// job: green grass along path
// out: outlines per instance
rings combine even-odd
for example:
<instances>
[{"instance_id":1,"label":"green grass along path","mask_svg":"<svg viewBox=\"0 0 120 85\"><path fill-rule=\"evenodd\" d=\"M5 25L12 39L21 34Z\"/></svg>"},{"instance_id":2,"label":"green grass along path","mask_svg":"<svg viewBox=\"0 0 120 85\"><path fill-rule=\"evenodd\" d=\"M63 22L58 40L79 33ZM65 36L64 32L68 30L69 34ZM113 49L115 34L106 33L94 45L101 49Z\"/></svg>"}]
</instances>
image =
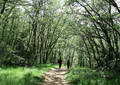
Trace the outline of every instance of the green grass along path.
<instances>
[{"instance_id":1,"label":"green grass along path","mask_svg":"<svg viewBox=\"0 0 120 85\"><path fill-rule=\"evenodd\" d=\"M62 69L59 69L58 70L58 65L46 64L42 64L42 65L31 67L4 67L0 68L0 85L70 85L66 79L66 73L67 69L63 69L64 68L66 67L64 66L62 66Z\"/></svg>"},{"instance_id":2,"label":"green grass along path","mask_svg":"<svg viewBox=\"0 0 120 85\"><path fill-rule=\"evenodd\" d=\"M58 65L45 64L34 67L15 67L17 68L11 67L4 67L0 68L0 85L71 85L67 82L69 81L71 84L72 85L120 85L120 79L119 74L114 75L114 74L110 72L102 71L93 70L89 68L75 67L74 67L67 71L66 69L62 69L66 66L61 67L63 68L61 69L58 69ZM67 74L67 81L66 78L66 72Z\"/></svg>"},{"instance_id":3,"label":"green grass along path","mask_svg":"<svg viewBox=\"0 0 120 85\"><path fill-rule=\"evenodd\" d=\"M43 77L45 72L49 71L51 69L57 67L57 65L45 64L41 65L40 65L36 67L3 67L1 68L0 66L0 85L40 85L40 84L44 79Z\"/></svg>"}]
</instances>

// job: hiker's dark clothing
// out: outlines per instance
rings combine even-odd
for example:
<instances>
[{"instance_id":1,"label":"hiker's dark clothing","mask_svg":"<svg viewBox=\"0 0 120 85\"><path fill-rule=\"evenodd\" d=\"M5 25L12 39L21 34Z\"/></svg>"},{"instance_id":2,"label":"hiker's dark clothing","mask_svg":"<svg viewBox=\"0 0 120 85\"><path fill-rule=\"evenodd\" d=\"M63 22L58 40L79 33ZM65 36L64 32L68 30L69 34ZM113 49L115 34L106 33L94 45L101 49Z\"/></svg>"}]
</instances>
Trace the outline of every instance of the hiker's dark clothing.
<instances>
[{"instance_id":1,"label":"hiker's dark clothing","mask_svg":"<svg viewBox=\"0 0 120 85\"><path fill-rule=\"evenodd\" d=\"M67 63L67 67L69 70L70 65L70 61L68 59Z\"/></svg>"},{"instance_id":2,"label":"hiker's dark clothing","mask_svg":"<svg viewBox=\"0 0 120 85\"><path fill-rule=\"evenodd\" d=\"M62 59L60 59L58 60L59 66L60 69L62 65Z\"/></svg>"}]
</instances>

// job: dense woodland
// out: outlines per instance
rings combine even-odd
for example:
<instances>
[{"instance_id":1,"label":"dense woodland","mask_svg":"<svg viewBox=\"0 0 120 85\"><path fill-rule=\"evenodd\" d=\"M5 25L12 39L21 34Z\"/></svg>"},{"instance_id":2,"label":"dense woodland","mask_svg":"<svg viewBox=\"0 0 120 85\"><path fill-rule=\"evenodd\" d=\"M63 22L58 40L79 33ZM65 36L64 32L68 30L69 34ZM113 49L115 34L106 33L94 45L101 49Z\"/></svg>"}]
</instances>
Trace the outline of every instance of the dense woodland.
<instances>
[{"instance_id":1,"label":"dense woodland","mask_svg":"<svg viewBox=\"0 0 120 85\"><path fill-rule=\"evenodd\" d=\"M62 57L65 65L68 58L69 60L70 58L71 66L77 65L78 66L82 66L99 69L115 71L116 72L120 72L120 38L120 5L117 0L0 0L0 66L31 66L41 64L51 63L56 64L59 57Z\"/></svg>"}]
</instances>

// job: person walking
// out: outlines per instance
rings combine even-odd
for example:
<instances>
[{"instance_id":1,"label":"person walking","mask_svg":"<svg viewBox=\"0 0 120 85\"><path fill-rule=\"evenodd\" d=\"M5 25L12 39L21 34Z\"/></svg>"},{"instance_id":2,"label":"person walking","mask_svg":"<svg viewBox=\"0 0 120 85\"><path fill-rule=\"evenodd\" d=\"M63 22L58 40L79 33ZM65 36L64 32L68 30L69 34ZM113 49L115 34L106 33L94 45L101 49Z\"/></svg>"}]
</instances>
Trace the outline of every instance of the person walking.
<instances>
[{"instance_id":1,"label":"person walking","mask_svg":"<svg viewBox=\"0 0 120 85\"><path fill-rule=\"evenodd\" d=\"M59 61L58 59L59 69L60 69L62 65L62 58L60 57Z\"/></svg>"},{"instance_id":2,"label":"person walking","mask_svg":"<svg viewBox=\"0 0 120 85\"><path fill-rule=\"evenodd\" d=\"M70 60L68 58L67 63L67 69L71 68L70 67Z\"/></svg>"}]
</instances>

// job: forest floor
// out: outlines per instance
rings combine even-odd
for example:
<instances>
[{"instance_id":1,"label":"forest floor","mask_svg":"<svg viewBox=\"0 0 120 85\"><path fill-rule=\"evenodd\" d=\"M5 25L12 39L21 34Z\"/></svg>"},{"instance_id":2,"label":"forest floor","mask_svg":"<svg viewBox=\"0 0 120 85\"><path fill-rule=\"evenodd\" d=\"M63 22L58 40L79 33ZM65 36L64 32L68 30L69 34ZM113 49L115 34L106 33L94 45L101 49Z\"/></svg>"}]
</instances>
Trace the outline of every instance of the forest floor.
<instances>
[{"instance_id":1,"label":"forest floor","mask_svg":"<svg viewBox=\"0 0 120 85\"><path fill-rule=\"evenodd\" d=\"M66 79L66 73L67 69L61 69L55 68L45 73L45 81L44 79L43 83L40 84L42 85L70 85L68 81Z\"/></svg>"},{"instance_id":2,"label":"forest floor","mask_svg":"<svg viewBox=\"0 0 120 85\"><path fill-rule=\"evenodd\" d=\"M52 68L56 68L57 66L58 65L48 64L41 64L37 66L27 67L28 66L24 67L19 67L21 66L13 67L12 66L10 67L11 66L7 67L6 66L4 67L0 67L0 85L40 85L40 83L44 81L44 77L43 79L45 73L52 69Z\"/></svg>"}]
</instances>

